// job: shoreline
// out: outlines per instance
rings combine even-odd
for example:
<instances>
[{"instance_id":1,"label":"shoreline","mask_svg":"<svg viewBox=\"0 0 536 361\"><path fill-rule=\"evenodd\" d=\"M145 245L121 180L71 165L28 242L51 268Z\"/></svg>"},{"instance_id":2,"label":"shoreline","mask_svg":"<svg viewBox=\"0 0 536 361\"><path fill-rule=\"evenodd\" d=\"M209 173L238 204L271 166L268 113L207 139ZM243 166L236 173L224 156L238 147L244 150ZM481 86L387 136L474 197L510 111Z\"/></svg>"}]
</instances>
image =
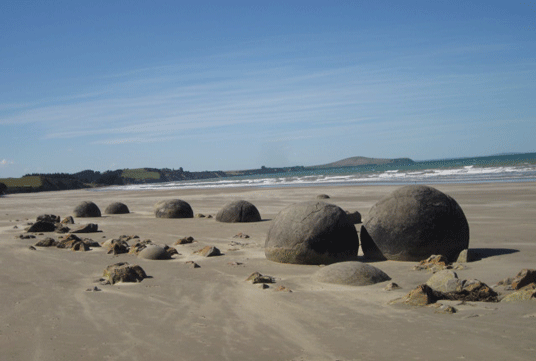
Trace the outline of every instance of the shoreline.
<instances>
[{"instance_id":1,"label":"shoreline","mask_svg":"<svg viewBox=\"0 0 536 361\"><path fill-rule=\"evenodd\" d=\"M447 302L459 311L451 315L439 314L431 307L417 308L388 304L391 300L404 295L431 276L427 271L413 271L414 262L381 261L370 263L388 274L402 289L389 292L384 290L385 282L370 286L356 287L317 283L310 278L320 267L281 264L265 260L263 248L270 222L282 208L292 203L314 199L323 192L332 198L325 200L347 210L358 210L364 218L374 203L400 185L326 186L304 187L144 190L94 192L87 189L13 194L0 198L0 265L3 269L0 285L3 300L0 304L0 345L7 359L65 360L78 359L243 360L378 360L403 358L448 360L457 359L529 359L533 353L534 323L536 319L536 300L513 303ZM496 182L480 184L429 184L456 199L468 219L471 234L469 246L484 256L480 261L467 263L465 269L456 271L461 279L476 278L491 286L525 268L535 268L536 250L536 182ZM113 256L98 248L85 252L40 248L34 251L28 249L37 239L15 239L23 230L25 224L41 214L71 215L74 207L84 200L94 201L102 211L110 202L119 201L128 205L131 214L75 219L75 224L98 223L100 232L83 235L99 242L122 235L137 235L161 245L172 245L180 237L192 236L197 243L175 247L181 255L167 261L149 261L126 254ZM176 198L186 200L196 213L215 215L226 202L238 199L248 200L258 208L263 221L251 223L221 223L205 218L171 220L154 218L152 207L157 201ZM138 264L152 277L139 283L102 286L95 282L106 266L119 262ZM276 283L268 289L262 289L243 280L256 271L276 277ZM208 244L222 249L223 257L202 258L192 252ZM194 269L187 266L186 261L196 261L202 267ZM287 286L292 292L276 292L276 286ZM57 237L56 233L46 233L38 238ZM233 237L240 232L251 237L246 239ZM95 286L102 290L97 292L85 291Z\"/></svg>"}]
</instances>

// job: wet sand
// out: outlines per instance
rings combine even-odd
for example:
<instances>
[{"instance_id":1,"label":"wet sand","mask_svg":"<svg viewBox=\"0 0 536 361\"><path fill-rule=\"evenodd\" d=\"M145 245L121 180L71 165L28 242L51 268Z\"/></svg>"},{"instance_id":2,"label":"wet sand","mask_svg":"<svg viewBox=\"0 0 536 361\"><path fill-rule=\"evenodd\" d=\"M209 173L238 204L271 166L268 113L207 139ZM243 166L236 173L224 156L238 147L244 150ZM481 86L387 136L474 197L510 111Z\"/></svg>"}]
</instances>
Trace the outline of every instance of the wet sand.
<instances>
[{"instance_id":1,"label":"wet sand","mask_svg":"<svg viewBox=\"0 0 536 361\"><path fill-rule=\"evenodd\" d=\"M403 288L385 292L386 282L370 286L356 287L317 283L310 279L319 266L288 265L271 262L264 258L263 246L270 222L282 208L292 203L315 199L318 194L330 194L328 201L346 210L359 210L364 218L373 204L399 186L327 186L329 187L138 191L90 191L84 190L10 195L0 198L0 360L387 360L476 360L495 359L524 360L533 358L536 347L536 300L511 303L495 303L440 301L459 310L454 314L438 314L436 308L392 305L388 302L402 296L429 278L432 273L411 270L416 262L373 262ZM536 183L433 185L455 198L465 212L470 228L470 247L480 254L481 260L465 264L465 269L457 271L460 278L475 278L491 285L526 268L536 268ZM196 243L175 246L180 255L166 261L149 261L127 254L111 256L101 247L83 253L54 248L28 249L38 240L50 236L59 239L56 233L46 233L34 239L15 239L39 214L71 215L75 205L86 199L95 202L102 211L114 200L128 204L131 214L75 219L76 224L97 223L100 231L83 236L100 242L123 235L135 235L162 245L173 245L180 237L193 236ZM264 221L254 223L220 223L208 218L178 219L155 219L152 207L157 201L176 198L189 202L195 213L215 215L224 204L232 200L246 199L257 207ZM141 266L150 277L137 284L102 285L96 282L107 265L124 261ZM244 280L255 271L275 277L277 282L265 290ZM224 256L206 258L192 253L207 245L219 247ZM196 261L201 268L189 268L187 261ZM278 285L289 288L293 292L277 292ZM232 238L240 232L251 238ZM96 286L100 291L86 291Z\"/></svg>"}]
</instances>

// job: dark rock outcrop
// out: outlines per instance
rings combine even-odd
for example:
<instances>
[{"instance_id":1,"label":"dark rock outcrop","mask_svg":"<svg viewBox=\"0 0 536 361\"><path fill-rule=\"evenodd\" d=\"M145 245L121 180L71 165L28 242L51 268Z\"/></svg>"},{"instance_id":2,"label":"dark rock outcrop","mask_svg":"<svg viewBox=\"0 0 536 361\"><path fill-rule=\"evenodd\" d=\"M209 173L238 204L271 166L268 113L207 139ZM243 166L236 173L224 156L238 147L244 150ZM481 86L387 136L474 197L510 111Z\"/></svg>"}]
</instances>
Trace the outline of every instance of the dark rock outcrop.
<instances>
[{"instance_id":1,"label":"dark rock outcrop","mask_svg":"<svg viewBox=\"0 0 536 361\"><path fill-rule=\"evenodd\" d=\"M267 259L283 263L306 264L326 264L343 261L356 260L359 246L359 242L355 226L349 221L345 212L338 206L318 201L311 201L291 205L281 211L274 219L269 229L265 244L265 254Z\"/></svg>"},{"instance_id":2,"label":"dark rock outcrop","mask_svg":"<svg viewBox=\"0 0 536 361\"><path fill-rule=\"evenodd\" d=\"M227 203L216 215L216 220L220 222L232 223L237 222L256 222L261 221L261 217L259 212L257 208L251 203L247 201L243 200Z\"/></svg>"},{"instance_id":3,"label":"dark rock outcrop","mask_svg":"<svg viewBox=\"0 0 536 361\"><path fill-rule=\"evenodd\" d=\"M428 257L433 254L442 254L451 262L455 260L461 251L468 248L469 242L469 227L465 216L461 208L453 198L431 187L420 185L411 185L400 188L375 204L370 211L361 229L361 244L365 256L370 259L408 261L419 261Z\"/></svg>"},{"instance_id":4,"label":"dark rock outcrop","mask_svg":"<svg viewBox=\"0 0 536 361\"><path fill-rule=\"evenodd\" d=\"M29 227L26 231L30 233L43 232L52 232L56 230L56 226L54 223L45 221L37 221Z\"/></svg>"},{"instance_id":5,"label":"dark rock outcrop","mask_svg":"<svg viewBox=\"0 0 536 361\"><path fill-rule=\"evenodd\" d=\"M156 218L193 218L193 211L191 207L188 203L184 201L179 199L174 199L176 200L161 201L155 204L154 209Z\"/></svg>"},{"instance_id":6,"label":"dark rock outcrop","mask_svg":"<svg viewBox=\"0 0 536 361\"><path fill-rule=\"evenodd\" d=\"M90 201L85 201L76 206L73 212L75 217L101 217L101 212L98 206L94 203Z\"/></svg>"}]
</instances>

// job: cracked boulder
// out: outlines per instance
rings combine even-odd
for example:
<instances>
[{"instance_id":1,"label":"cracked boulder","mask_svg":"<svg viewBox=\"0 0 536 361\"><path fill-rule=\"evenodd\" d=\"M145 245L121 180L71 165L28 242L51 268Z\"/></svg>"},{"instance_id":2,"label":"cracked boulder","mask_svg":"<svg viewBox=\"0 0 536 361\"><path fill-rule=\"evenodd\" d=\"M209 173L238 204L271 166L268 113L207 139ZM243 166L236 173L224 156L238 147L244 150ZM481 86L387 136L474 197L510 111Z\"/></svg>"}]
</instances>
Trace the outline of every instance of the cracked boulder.
<instances>
[{"instance_id":1,"label":"cracked boulder","mask_svg":"<svg viewBox=\"0 0 536 361\"><path fill-rule=\"evenodd\" d=\"M138 265L134 265L132 266L126 262L121 262L109 266L104 270L103 275L106 283L113 284L120 282L139 282L148 277L147 276L144 270Z\"/></svg>"},{"instance_id":2,"label":"cracked boulder","mask_svg":"<svg viewBox=\"0 0 536 361\"><path fill-rule=\"evenodd\" d=\"M443 255L451 262L455 261L461 251L468 248L469 242L469 225L461 208L453 198L431 187L422 185L411 185L400 188L382 199L372 207L361 229L361 244L365 256L370 259L378 260L419 261L435 254Z\"/></svg>"},{"instance_id":3,"label":"cracked boulder","mask_svg":"<svg viewBox=\"0 0 536 361\"><path fill-rule=\"evenodd\" d=\"M304 264L327 264L345 261L356 260L359 246L359 240L355 226L351 223L345 211L335 205L317 201L310 201L291 205L282 210L274 219L269 229L265 243L265 252L266 258L272 261L283 263Z\"/></svg>"},{"instance_id":4,"label":"cracked boulder","mask_svg":"<svg viewBox=\"0 0 536 361\"><path fill-rule=\"evenodd\" d=\"M247 201L243 200L227 203L216 215L216 220L220 222L232 223L239 222L256 222L261 221L261 217L259 212L255 206L251 203Z\"/></svg>"}]
</instances>

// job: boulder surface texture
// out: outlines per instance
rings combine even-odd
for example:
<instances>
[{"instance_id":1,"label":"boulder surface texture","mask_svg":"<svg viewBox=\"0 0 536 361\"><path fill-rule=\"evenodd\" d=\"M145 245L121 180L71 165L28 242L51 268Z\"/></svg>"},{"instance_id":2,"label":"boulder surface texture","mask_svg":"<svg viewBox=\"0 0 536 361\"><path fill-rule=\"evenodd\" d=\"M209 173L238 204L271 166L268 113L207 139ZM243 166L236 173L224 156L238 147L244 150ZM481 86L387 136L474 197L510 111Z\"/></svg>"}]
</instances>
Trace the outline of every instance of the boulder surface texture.
<instances>
[{"instance_id":1,"label":"boulder surface texture","mask_svg":"<svg viewBox=\"0 0 536 361\"><path fill-rule=\"evenodd\" d=\"M313 279L318 282L339 284L355 286L363 286L370 285L389 280L391 278L381 270L371 265L365 263L354 261L336 263L323 267L313 275Z\"/></svg>"},{"instance_id":2,"label":"boulder surface texture","mask_svg":"<svg viewBox=\"0 0 536 361\"><path fill-rule=\"evenodd\" d=\"M94 203L90 201L85 201L76 206L73 212L76 218L77 217L101 217L101 212L98 206Z\"/></svg>"},{"instance_id":3,"label":"boulder surface texture","mask_svg":"<svg viewBox=\"0 0 536 361\"><path fill-rule=\"evenodd\" d=\"M191 207L188 203L184 201L179 199L174 199L176 200L161 201L155 204L154 208L155 212L155 216L158 218L193 218L193 211Z\"/></svg>"},{"instance_id":4,"label":"boulder surface texture","mask_svg":"<svg viewBox=\"0 0 536 361\"><path fill-rule=\"evenodd\" d=\"M107 206L105 210L105 214L126 214L130 213L128 208L124 203L118 202L113 202Z\"/></svg>"},{"instance_id":5,"label":"boulder surface texture","mask_svg":"<svg viewBox=\"0 0 536 361\"><path fill-rule=\"evenodd\" d=\"M237 222L256 222L261 221L261 217L259 212L257 208L251 203L247 201L243 200L227 203L216 215L216 220L220 222L232 223Z\"/></svg>"},{"instance_id":6,"label":"boulder surface texture","mask_svg":"<svg viewBox=\"0 0 536 361\"><path fill-rule=\"evenodd\" d=\"M282 263L305 264L326 264L343 261L356 260L359 246L359 241L355 226L349 221L345 212L338 206L318 201L310 201L291 205L282 210L274 219L269 229L265 244L265 254L267 259Z\"/></svg>"},{"instance_id":7,"label":"boulder surface texture","mask_svg":"<svg viewBox=\"0 0 536 361\"><path fill-rule=\"evenodd\" d=\"M461 208L454 199L434 188L422 185L412 185L400 188L381 200L372 207L361 229L361 245L365 255L368 259L407 261L419 261L435 254L443 255L451 262L455 260L461 251L468 248L469 242L469 225Z\"/></svg>"}]
</instances>

